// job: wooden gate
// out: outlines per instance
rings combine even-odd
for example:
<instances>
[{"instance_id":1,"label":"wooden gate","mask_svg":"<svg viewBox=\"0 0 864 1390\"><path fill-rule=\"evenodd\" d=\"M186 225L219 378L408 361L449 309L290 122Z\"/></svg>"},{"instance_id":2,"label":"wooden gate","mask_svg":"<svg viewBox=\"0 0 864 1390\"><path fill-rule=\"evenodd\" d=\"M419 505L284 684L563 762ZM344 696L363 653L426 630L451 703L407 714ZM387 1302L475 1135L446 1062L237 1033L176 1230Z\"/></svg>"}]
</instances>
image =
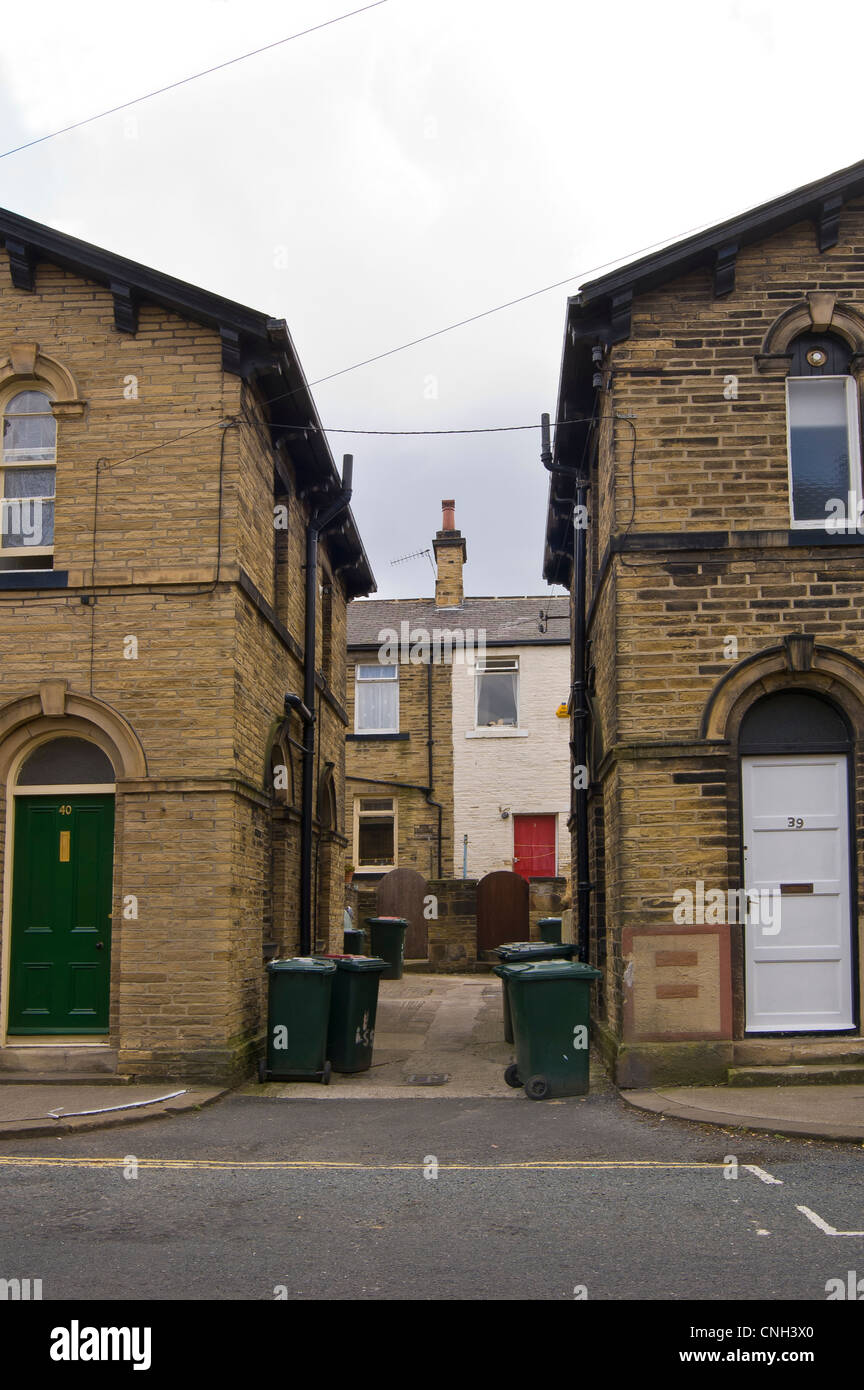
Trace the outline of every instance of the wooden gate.
<instances>
[{"instance_id":1,"label":"wooden gate","mask_svg":"<svg viewBox=\"0 0 864 1390\"><path fill-rule=\"evenodd\" d=\"M489 873L479 881L477 895L477 953L490 950L506 942L527 940L529 936L529 891L528 882L516 872L502 870Z\"/></svg>"},{"instance_id":2,"label":"wooden gate","mask_svg":"<svg viewBox=\"0 0 864 1390\"><path fill-rule=\"evenodd\" d=\"M428 890L427 880L417 871L409 868L397 868L386 874L379 884L377 890L377 911L379 916L393 916L405 918L409 924L405 945L405 959L424 960L428 958L428 931L426 919L423 914L424 900Z\"/></svg>"}]
</instances>

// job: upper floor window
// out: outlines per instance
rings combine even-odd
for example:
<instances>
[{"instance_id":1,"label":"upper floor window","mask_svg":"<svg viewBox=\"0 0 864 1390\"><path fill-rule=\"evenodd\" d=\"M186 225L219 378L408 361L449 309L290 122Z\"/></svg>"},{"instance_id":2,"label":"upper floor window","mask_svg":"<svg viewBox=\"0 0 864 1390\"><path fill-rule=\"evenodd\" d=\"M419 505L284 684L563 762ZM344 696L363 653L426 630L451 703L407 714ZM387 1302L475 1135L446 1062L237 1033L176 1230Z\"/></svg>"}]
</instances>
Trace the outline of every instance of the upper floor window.
<instances>
[{"instance_id":1,"label":"upper floor window","mask_svg":"<svg viewBox=\"0 0 864 1390\"><path fill-rule=\"evenodd\" d=\"M518 727L518 692L519 670L518 657L487 658L476 665L475 673L476 727Z\"/></svg>"},{"instance_id":2,"label":"upper floor window","mask_svg":"<svg viewBox=\"0 0 864 1390\"><path fill-rule=\"evenodd\" d=\"M56 422L52 412L50 398L40 390L28 389L13 395L3 407L3 438L0 462L0 569L25 568L43 569L51 567L54 537Z\"/></svg>"},{"instance_id":3,"label":"upper floor window","mask_svg":"<svg viewBox=\"0 0 864 1390\"><path fill-rule=\"evenodd\" d=\"M355 670L355 733L397 733L399 729L399 704L398 667L394 665L358 664Z\"/></svg>"},{"instance_id":4,"label":"upper floor window","mask_svg":"<svg viewBox=\"0 0 864 1390\"><path fill-rule=\"evenodd\" d=\"M858 391L856 382L849 372L851 353L847 345L830 334L802 334L791 344L792 362L786 385L791 523L794 528L824 527L828 518L836 516L839 503L846 509L850 492L857 498L861 491L861 456Z\"/></svg>"}]
</instances>

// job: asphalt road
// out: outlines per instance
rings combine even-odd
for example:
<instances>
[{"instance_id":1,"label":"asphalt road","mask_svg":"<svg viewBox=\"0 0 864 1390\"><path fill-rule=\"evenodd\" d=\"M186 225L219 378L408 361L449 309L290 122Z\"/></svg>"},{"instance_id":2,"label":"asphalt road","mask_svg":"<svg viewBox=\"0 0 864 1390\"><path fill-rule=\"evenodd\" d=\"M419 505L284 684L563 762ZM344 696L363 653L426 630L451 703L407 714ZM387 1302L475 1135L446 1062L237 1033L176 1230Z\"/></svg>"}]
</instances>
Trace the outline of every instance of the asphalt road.
<instances>
[{"instance_id":1,"label":"asphalt road","mask_svg":"<svg viewBox=\"0 0 864 1390\"><path fill-rule=\"evenodd\" d=\"M826 1300L826 1282L864 1268L864 1151L853 1146L738 1134L639 1114L608 1092L581 1100L539 1103L490 1100L306 1101L237 1096L192 1115L72 1138L19 1141L0 1145L0 1278L40 1278L43 1299L300 1300L308 1299L509 1300L635 1300Z\"/></svg>"}]
</instances>

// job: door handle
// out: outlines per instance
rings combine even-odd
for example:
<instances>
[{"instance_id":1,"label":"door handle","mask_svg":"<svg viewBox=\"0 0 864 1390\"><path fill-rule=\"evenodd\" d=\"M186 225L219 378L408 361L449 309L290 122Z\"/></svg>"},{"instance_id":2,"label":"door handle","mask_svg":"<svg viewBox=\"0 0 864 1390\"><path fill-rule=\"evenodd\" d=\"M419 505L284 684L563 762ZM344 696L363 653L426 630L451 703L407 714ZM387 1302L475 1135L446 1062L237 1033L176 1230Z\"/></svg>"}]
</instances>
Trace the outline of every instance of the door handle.
<instances>
[{"instance_id":1,"label":"door handle","mask_svg":"<svg viewBox=\"0 0 864 1390\"><path fill-rule=\"evenodd\" d=\"M103 943L101 940L95 942L95 947L100 950L103 949Z\"/></svg>"}]
</instances>

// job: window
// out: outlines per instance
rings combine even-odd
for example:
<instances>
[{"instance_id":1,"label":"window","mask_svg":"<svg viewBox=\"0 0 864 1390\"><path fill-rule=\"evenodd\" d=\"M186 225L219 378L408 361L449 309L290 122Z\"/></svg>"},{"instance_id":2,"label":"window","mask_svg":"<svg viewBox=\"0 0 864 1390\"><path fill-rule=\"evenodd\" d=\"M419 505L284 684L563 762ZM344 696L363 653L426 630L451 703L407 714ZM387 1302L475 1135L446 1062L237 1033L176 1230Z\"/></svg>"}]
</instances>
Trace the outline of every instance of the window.
<instances>
[{"instance_id":1,"label":"window","mask_svg":"<svg viewBox=\"0 0 864 1390\"><path fill-rule=\"evenodd\" d=\"M516 727L518 723L518 657L487 658L476 666L475 672L476 727Z\"/></svg>"},{"instance_id":2,"label":"window","mask_svg":"<svg viewBox=\"0 0 864 1390\"><path fill-rule=\"evenodd\" d=\"M398 669L396 665L377 664L357 665L355 671L355 733L399 733Z\"/></svg>"},{"instance_id":3,"label":"window","mask_svg":"<svg viewBox=\"0 0 864 1390\"><path fill-rule=\"evenodd\" d=\"M0 569L51 569L53 561L56 436L56 425L49 397L38 389L17 392L7 403L3 412L3 435L0 486Z\"/></svg>"},{"instance_id":4,"label":"window","mask_svg":"<svg viewBox=\"0 0 864 1390\"><path fill-rule=\"evenodd\" d=\"M846 345L828 335L803 334L793 342L791 375L787 379L787 409L791 523L793 528L824 527L828 518L837 515L837 502L841 503L845 514L849 492L860 495L860 442L858 389L855 380L848 372L850 353Z\"/></svg>"},{"instance_id":5,"label":"window","mask_svg":"<svg viewBox=\"0 0 864 1390\"><path fill-rule=\"evenodd\" d=\"M96 745L86 740L62 736L40 745L25 759L17 779L17 785L28 789L45 787L91 785L114 786L115 771L107 755Z\"/></svg>"},{"instance_id":6,"label":"window","mask_svg":"<svg viewBox=\"0 0 864 1390\"><path fill-rule=\"evenodd\" d=\"M357 797L354 802L354 861L357 869L364 870L376 869L388 870L396 866L397 825L396 802L394 798L382 797Z\"/></svg>"}]
</instances>

